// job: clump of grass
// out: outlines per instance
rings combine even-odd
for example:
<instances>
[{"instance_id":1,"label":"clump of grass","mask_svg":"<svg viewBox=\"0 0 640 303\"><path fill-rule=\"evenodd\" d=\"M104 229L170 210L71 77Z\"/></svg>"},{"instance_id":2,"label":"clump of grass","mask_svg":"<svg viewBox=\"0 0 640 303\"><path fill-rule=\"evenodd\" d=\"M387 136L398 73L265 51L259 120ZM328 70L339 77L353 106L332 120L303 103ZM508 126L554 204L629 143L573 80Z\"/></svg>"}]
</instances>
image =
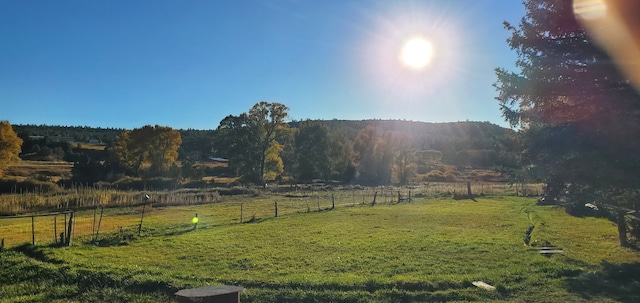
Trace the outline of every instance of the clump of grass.
<instances>
[{"instance_id":1,"label":"clump of grass","mask_svg":"<svg viewBox=\"0 0 640 303\"><path fill-rule=\"evenodd\" d=\"M525 232L524 239L524 243L525 245L529 245L531 241L531 234L533 230L535 227L534 225L530 225Z\"/></svg>"}]
</instances>

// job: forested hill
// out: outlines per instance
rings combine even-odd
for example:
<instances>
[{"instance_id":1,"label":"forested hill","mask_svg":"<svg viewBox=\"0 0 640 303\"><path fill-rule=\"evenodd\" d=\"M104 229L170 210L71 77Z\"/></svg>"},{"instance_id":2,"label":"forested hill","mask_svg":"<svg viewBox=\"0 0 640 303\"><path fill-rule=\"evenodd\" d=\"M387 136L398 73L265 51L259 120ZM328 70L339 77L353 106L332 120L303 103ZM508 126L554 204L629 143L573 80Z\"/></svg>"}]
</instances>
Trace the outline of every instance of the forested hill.
<instances>
[{"instance_id":1,"label":"forested hill","mask_svg":"<svg viewBox=\"0 0 640 303\"><path fill-rule=\"evenodd\" d=\"M31 136L36 136L47 137L53 140L60 141L85 142L93 139L102 142L110 142L125 129L111 128L97 128L85 126L52 126L48 125L20 124L12 125L14 130L23 140Z\"/></svg>"},{"instance_id":2,"label":"forested hill","mask_svg":"<svg viewBox=\"0 0 640 303\"><path fill-rule=\"evenodd\" d=\"M429 144L431 140L438 139L447 138L451 139L474 140L484 141L492 137L501 137L513 131L489 122L456 122L436 123L396 120L320 120L330 128L339 131L344 134L347 139L353 140L357 135L359 131L368 126L373 126L385 131L395 132L423 142L423 144ZM291 122L290 125L295 128L299 122ZM475 145L476 149L482 147ZM424 148L429 146L421 146Z\"/></svg>"},{"instance_id":3,"label":"forested hill","mask_svg":"<svg viewBox=\"0 0 640 303\"><path fill-rule=\"evenodd\" d=\"M368 126L375 127L385 132L391 132L409 139L413 148L426 150L431 149L442 151L444 162L453 163L460 151L495 150L497 142L502 138L515 131L487 122L456 122L436 123L396 120L320 120L332 130L341 133L348 141L353 141L361 130ZM290 122L291 127L296 127L300 122Z\"/></svg>"},{"instance_id":4,"label":"forested hill","mask_svg":"<svg viewBox=\"0 0 640 303\"><path fill-rule=\"evenodd\" d=\"M342 134L348 142L353 142L359 132L368 126L376 128L384 132L390 132L408 139L413 148L421 150L431 149L441 151L443 162L454 163L457 157L461 151L480 151L495 150L497 140L514 131L488 122L462 122L434 123L396 120L337 120L316 120L323 123L333 132ZM13 125L14 131L27 142L30 135L47 137L53 141L76 142L86 142L90 140L97 140L108 145L119 134L126 129L68 126L23 125ZM215 130L201 130L189 129L180 131L182 139L182 145L179 151L181 158L188 154L197 153L204 157L212 152ZM290 127L297 128L302 121L294 121L289 123Z\"/></svg>"},{"instance_id":5,"label":"forested hill","mask_svg":"<svg viewBox=\"0 0 640 303\"><path fill-rule=\"evenodd\" d=\"M25 125L18 124L12 126L15 132L24 140L31 136L42 137L46 137L53 141L62 142L87 142L91 140L96 140L102 143L108 144L112 142L116 136L126 130L121 128L99 128L84 126L60 126L38 125L33 125L29 124ZM179 130L183 140L194 137L199 139L206 136L212 137L214 130L203 130L187 129L185 130Z\"/></svg>"},{"instance_id":6,"label":"forested hill","mask_svg":"<svg viewBox=\"0 0 640 303\"><path fill-rule=\"evenodd\" d=\"M493 137L500 137L513 131L488 122L456 122L438 123L392 120L333 120L316 120L324 123L331 129L342 133L347 140L352 140L357 136L358 132L367 126L375 126L384 131L395 132L415 139L423 145L416 147L426 148L435 141L443 139L473 141L477 143L466 143L466 147L476 149L491 148L483 143ZM15 132L24 136L42 136L52 138L67 138L77 142L85 142L91 139L95 139L104 142L110 142L125 129L117 128L98 128L83 126L57 126L24 124L17 124L12 126ZM213 130L204 130L189 129L180 131L183 135L198 136L199 133L211 135ZM295 121L288 123L292 127L298 127L301 121Z\"/></svg>"}]
</instances>

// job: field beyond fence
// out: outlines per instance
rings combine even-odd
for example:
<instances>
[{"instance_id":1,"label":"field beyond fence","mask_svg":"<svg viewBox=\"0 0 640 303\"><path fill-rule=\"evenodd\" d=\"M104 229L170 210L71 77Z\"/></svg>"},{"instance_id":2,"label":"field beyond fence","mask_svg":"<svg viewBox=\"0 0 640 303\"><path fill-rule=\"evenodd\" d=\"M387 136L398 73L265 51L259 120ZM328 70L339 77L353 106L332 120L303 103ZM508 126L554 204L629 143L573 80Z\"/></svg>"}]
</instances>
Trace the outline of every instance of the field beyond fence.
<instances>
[{"instance_id":1,"label":"field beyond fence","mask_svg":"<svg viewBox=\"0 0 640 303\"><path fill-rule=\"evenodd\" d=\"M166 225L183 225L183 229L193 228L191 218L198 214L198 228L207 228L219 225L246 223L287 214L325 211L336 207L359 206L382 206L408 202L410 197L450 197L455 193L467 193L467 183L430 183L417 186L400 188L394 187L377 187L365 188L357 186L337 187L322 185L273 188L265 192L252 189L185 189L173 191L147 192L120 191L111 189L77 188L66 193L48 196L35 193L0 195L0 210L6 214L28 213L33 214L64 210L75 210L75 215L71 235L74 241L100 240L100 235L117 233L124 234L156 234L164 232ZM38 245L60 244L60 233L67 230L68 215L55 215L0 219L0 236L8 247L31 241ZM542 190L540 185L511 185L500 183L472 183L473 195L537 195ZM151 197L146 204L142 200L144 193ZM226 196L220 193L235 193ZM188 207L172 208L179 205Z\"/></svg>"}]
</instances>

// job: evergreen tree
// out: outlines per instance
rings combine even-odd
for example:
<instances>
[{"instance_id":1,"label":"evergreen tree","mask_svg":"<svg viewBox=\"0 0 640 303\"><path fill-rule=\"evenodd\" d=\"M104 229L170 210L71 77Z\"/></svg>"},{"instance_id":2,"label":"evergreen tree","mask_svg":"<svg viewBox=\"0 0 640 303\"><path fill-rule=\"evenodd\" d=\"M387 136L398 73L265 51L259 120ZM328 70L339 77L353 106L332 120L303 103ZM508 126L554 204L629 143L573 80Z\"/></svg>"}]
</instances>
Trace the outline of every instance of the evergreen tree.
<instances>
[{"instance_id":1,"label":"evergreen tree","mask_svg":"<svg viewBox=\"0 0 640 303\"><path fill-rule=\"evenodd\" d=\"M545 183L547 197L565 203L571 210L590 202L605 208L610 205L631 207L632 201L638 197L637 187L640 181L640 141L640 96L629 84L628 79L621 75L607 54L594 44L574 15L571 0L526 0L525 5L527 12L517 27L505 22L505 28L512 33L507 43L519 54L515 72L500 68L496 69L497 77L498 100L505 119L513 126L519 129L519 141L523 143L524 152L520 160L526 172L519 171L520 177ZM626 245L625 221L618 216L621 244Z\"/></svg>"},{"instance_id":2,"label":"evergreen tree","mask_svg":"<svg viewBox=\"0 0 640 303\"><path fill-rule=\"evenodd\" d=\"M297 175L299 180L309 181L316 179L323 178L327 179L330 175L329 140L328 128L323 124L319 122L305 121L300 124L299 132L295 135L297 162Z\"/></svg>"}]
</instances>

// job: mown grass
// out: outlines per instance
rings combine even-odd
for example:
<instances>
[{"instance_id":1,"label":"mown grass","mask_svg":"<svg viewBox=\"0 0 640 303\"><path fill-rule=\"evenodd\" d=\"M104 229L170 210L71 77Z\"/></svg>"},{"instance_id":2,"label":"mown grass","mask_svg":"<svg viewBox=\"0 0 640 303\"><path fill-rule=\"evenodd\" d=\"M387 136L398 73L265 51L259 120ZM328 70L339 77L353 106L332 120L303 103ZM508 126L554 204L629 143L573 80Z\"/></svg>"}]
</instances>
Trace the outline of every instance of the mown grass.
<instances>
[{"instance_id":1,"label":"mown grass","mask_svg":"<svg viewBox=\"0 0 640 303\"><path fill-rule=\"evenodd\" d=\"M172 302L172 293L182 288L221 284L241 285L248 289L242 296L242 302L416 302L439 301L576 302L588 300L611 302L632 302L638 300L639 254L616 246L616 227L604 219L570 217L561 210L548 206L535 206L534 199L497 197L467 201L417 199L411 204L342 207L329 211L293 214L242 224L220 220L213 223L206 214L196 230L186 221L195 209L191 207L166 207L174 216L151 216L144 237L123 241L113 234L101 246L86 244L63 248L30 248L26 246L1 254L0 293L7 302L102 302ZM531 242L549 242L564 249L566 253L548 258L537 253L523 243L524 232L531 224L535 225ZM493 292L474 287L471 282L478 280L497 286Z\"/></svg>"}]
</instances>

